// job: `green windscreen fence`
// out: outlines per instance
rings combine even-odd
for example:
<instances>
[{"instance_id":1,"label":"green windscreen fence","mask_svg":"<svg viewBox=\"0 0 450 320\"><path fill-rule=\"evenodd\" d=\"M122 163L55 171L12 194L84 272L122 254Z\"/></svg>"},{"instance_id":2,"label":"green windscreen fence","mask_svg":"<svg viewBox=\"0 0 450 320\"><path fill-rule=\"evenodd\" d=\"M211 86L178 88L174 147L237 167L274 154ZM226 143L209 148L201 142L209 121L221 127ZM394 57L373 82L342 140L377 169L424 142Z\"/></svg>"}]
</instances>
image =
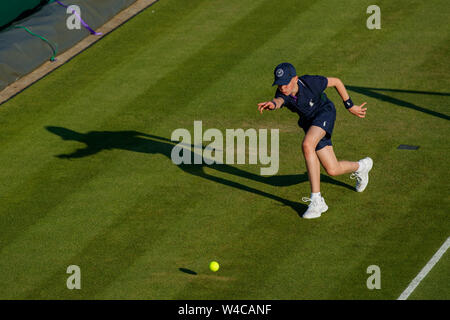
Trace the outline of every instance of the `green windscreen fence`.
<instances>
[{"instance_id":1,"label":"green windscreen fence","mask_svg":"<svg viewBox=\"0 0 450 320\"><path fill-rule=\"evenodd\" d=\"M19 18L25 17L33 12L33 10L37 8L46 3L53 2L53 0L0 0L0 29L6 26L15 20Z\"/></svg>"}]
</instances>

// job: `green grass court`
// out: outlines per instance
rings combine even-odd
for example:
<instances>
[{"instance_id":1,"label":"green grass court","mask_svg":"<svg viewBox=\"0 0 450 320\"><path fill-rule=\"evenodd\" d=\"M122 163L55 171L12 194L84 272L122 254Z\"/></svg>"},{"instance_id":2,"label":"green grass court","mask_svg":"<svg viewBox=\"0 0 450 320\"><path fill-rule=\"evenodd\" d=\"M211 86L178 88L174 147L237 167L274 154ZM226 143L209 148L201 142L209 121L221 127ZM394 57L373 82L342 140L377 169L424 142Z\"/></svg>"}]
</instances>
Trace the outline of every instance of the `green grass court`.
<instances>
[{"instance_id":1,"label":"green grass court","mask_svg":"<svg viewBox=\"0 0 450 320\"><path fill-rule=\"evenodd\" d=\"M381 30L366 29L367 7L373 3L369 1L226 0L161 0L88 49L0 107L0 299L396 299L450 235L449 133L450 116L449 31L446 27L450 10L447 1L377 1L381 9ZM321 190L330 209L318 220L300 219L307 206L300 199L311 194L301 149L304 133L297 125L297 116L287 110L257 113L257 102L273 99L273 67L284 60L294 64L299 74L319 74L342 79L356 105L367 101L368 114L364 120L347 113L335 89L325 91L338 109L332 144L339 159L358 160L368 155L375 161L367 190L359 195L348 175L329 178L323 170ZM203 128L216 128L224 132L228 128L280 128L280 167L276 177L259 176L260 165L174 165L170 158L172 132L179 127L193 131L193 120L203 120ZM450 299L450 255L448 251L411 295L409 299ZM67 290L67 266L78 265L81 269L81 290ZM377 264L381 270L381 290L368 290L366 267ZM207 268L211 260L220 262L220 270L214 274ZM79 151L74 159L63 157L87 146L82 141L90 142L90 150ZM396 150L400 144L419 145L419 150Z\"/></svg>"}]
</instances>

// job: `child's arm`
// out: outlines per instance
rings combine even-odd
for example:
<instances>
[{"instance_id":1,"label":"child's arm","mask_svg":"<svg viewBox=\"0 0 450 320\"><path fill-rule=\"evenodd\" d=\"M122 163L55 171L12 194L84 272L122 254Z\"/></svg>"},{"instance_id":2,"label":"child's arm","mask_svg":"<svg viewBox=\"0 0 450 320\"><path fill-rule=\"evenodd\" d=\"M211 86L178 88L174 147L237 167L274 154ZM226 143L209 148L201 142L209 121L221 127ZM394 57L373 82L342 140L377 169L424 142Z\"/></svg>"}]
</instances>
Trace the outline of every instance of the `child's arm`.
<instances>
[{"instance_id":1,"label":"child's arm","mask_svg":"<svg viewBox=\"0 0 450 320\"><path fill-rule=\"evenodd\" d=\"M329 77L328 79L328 83L327 87L335 87L337 91L341 97L347 109L353 114L361 118L365 118L367 108L363 108L363 106L367 103L365 102L359 106L355 105L352 103L345 87L341 80L338 78ZM351 107L348 106L350 105Z\"/></svg>"},{"instance_id":2,"label":"child's arm","mask_svg":"<svg viewBox=\"0 0 450 320\"><path fill-rule=\"evenodd\" d=\"M279 98L274 98L273 100L264 102L258 103L258 110L262 113L264 109L272 110L281 108L281 107L284 103L284 102L283 98L277 97Z\"/></svg>"}]
</instances>

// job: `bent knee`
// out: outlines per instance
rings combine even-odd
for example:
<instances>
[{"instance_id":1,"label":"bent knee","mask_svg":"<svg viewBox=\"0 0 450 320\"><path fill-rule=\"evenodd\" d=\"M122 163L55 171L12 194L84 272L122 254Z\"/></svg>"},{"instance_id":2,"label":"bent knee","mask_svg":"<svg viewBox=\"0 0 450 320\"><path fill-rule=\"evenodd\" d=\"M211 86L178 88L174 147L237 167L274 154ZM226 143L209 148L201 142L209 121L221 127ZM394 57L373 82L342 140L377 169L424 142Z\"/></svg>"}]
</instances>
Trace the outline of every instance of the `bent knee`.
<instances>
[{"instance_id":1,"label":"bent knee","mask_svg":"<svg viewBox=\"0 0 450 320\"><path fill-rule=\"evenodd\" d=\"M302 144L302 149L304 153L310 153L315 152L316 145L310 141L308 140L304 140Z\"/></svg>"},{"instance_id":2,"label":"bent knee","mask_svg":"<svg viewBox=\"0 0 450 320\"><path fill-rule=\"evenodd\" d=\"M331 167L325 168L328 175L331 176L336 176L340 175L340 172L339 167L335 166Z\"/></svg>"}]
</instances>

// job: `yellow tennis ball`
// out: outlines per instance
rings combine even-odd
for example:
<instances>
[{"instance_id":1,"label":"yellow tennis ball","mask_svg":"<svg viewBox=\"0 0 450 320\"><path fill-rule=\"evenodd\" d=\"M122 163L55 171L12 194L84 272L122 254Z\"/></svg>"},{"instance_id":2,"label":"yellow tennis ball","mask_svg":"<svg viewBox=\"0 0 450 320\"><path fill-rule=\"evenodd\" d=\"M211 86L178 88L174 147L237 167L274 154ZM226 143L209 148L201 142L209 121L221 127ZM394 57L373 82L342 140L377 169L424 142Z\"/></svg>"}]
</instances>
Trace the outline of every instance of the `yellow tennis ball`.
<instances>
[{"instance_id":1,"label":"yellow tennis ball","mask_svg":"<svg viewBox=\"0 0 450 320\"><path fill-rule=\"evenodd\" d=\"M211 261L213 262L210 262L209 267L211 271L216 272L219 270L219 263L215 261Z\"/></svg>"}]
</instances>

